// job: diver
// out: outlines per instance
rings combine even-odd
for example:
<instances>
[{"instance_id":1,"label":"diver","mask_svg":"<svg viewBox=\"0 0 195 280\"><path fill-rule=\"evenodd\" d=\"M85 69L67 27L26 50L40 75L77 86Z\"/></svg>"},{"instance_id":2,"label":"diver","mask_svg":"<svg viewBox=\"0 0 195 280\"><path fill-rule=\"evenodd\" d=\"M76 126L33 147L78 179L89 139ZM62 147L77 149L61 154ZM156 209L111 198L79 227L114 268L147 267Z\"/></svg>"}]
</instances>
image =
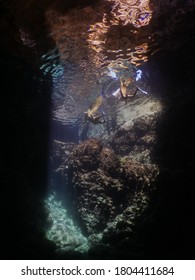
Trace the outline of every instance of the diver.
<instances>
[{"instance_id":1,"label":"diver","mask_svg":"<svg viewBox=\"0 0 195 280\"><path fill-rule=\"evenodd\" d=\"M142 85L143 81L143 74L141 69L138 69L134 67L136 74L135 79L130 78L132 77L126 78L124 77L120 77L120 87L118 91L117 90L117 94L120 93L120 96L117 102L121 100L125 100L125 104L127 104L127 100L130 98L134 98L139 90L142 94L148 95L148 91L147 91L141 88L145 85ZM130 86L131 88L132 84L135 84L136 89L135 90L132 94L130 91L131 90L127 88ZM139 85L140 83L141 81L141 85Z\"/></svg>"},{"instance_id":2,"label":"diver","mask_svg":"<svg viewBox=\"0 0 195 280\"><path fill-rule=\"evenodd\" d=\"M85 118L83 122L81 123L83 124L87 121L89 121L94 124L101 124L106 122L105 118L105 114L101 109L101 113L100 115L99 109L101 106L103 102L103 98L101 94L96 100L94 104L92 105L90 109L88 109L85 113L84 111L85 117Z\"/></svg>"},{"instance_id":3,"label":"diver","mask_svg":"<svg viewBox=\"0 0 195 280\"><path fill-rule=\"evenodd\" d=\"M129 95L127 87L133 82L132 78L125 79L121 78L120 79L120 95L121 95L117 102L121 100L121 99L124 100L125 100L125 104L127 104L127 100L130 98L136 97L135 96L138 90L138 87L136 87L136 89L134 93L130 94Z\"/></svg>"}]
</instances>

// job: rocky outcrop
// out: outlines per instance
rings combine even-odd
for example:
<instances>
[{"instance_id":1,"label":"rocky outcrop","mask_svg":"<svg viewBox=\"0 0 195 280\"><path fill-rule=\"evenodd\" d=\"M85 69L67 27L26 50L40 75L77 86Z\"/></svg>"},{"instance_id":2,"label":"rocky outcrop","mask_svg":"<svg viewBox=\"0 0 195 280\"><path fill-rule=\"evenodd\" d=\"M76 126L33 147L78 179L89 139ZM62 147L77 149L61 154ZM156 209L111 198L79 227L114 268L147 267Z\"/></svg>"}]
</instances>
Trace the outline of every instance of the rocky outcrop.
<instances>
[{"instance_id":1,"label":"rocky outcrop","mask_svg":"<svg viewBox=\"0 0 195 280\"><path fill-rule=\"evenodd\" d=\"M96 169L99 165L100 159L100 153L102 149L102 144L100 140L94 139L92 139L82 143L73 150L69 158L69 162L70 170L74 172L76 171L78 172L81 170L85 171L86 170L92 170Z\"/></svg>"},{"instance_id":2,"label":"rocky outcrop","mask_svg":"<svg viewBox=\"0 0 195 280\"><path fill-rule=\"evenodd\" d=\"M91 139L82 143L73 149L68 160L68 170L69 182L72 182L73 196L73 203L75 210L75 214L79 222L83 229L88 235L101 233L105 229L107 228L108 224L113 222L118 215L122 215L120 219L126 219L126 215L122 214L130 207L136 208L135 205L139 202L140 207L136 212L135 216L141 213L143 197L149 198L154 188L155 179L158 174L158 170L157 166L150 164L145 164L127 157L122 157L116 154L110 147L103 145L102 141L95 139ZM138 128L136 138L140 132ZM134 199L139 195L139 199ZM139 136L143 136L142 132Z\"/></svg>"},{"instance_id":3,"label":"rocky outcrop","mask_svg":"<svg viewBox=\"0 0 195 280\"><path fill-rule=\"evenodd\" d=\"M161 114L161 107L158 102L151 99L144 98L144 100L137 99L134 104L122 105L117 109L122 111L116 114L118 121L121 125L113 134L106 137L101 140L96 138L89 139L77 145L72 143L54 142L52 163L56 163L54 170L55 184L62 186L61 195L67 196L66 206L71 212L75 220L82 230L85 235L88 236L88 245L91 252L98 247L111 246L116 240L120 245L125 240L130 240L135 231L136 222L148 205L154 191L157 177L159 172L157 165L153 164L151 158L152 150L156 142L156 133ZM144 101L144 105L141 111L141 105ZM97 127L93 127L97 131Z\"/></svg>"}]
</instances>

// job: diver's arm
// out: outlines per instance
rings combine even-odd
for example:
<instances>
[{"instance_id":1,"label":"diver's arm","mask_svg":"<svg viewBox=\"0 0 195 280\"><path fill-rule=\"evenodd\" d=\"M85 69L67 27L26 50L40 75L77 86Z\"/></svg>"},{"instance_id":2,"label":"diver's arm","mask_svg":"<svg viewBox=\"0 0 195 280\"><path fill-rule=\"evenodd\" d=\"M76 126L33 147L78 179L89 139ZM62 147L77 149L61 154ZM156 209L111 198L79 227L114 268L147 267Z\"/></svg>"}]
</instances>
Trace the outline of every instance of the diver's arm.
<instances>
[{"instance_id":1,"label":"diver's arm","mask_svg":"<svg viewBox=\"0 0 195 280\"><path fill-rule=\"evenodd\" d=\"M138 90L144 94L147 95L148 93L148 92L143 90L139 87L137 85L137 90Z\"/></svg>"}]
</instances>

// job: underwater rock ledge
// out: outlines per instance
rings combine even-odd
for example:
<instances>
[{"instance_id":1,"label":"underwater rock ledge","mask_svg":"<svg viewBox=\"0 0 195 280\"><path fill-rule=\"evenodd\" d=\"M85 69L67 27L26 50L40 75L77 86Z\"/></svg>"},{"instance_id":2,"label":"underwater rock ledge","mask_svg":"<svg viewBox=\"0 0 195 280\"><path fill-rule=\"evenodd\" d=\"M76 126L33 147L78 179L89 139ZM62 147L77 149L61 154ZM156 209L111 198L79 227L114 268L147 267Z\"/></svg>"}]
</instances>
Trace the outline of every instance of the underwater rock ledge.
<instances>
[{"instance_id":1,"label":"underwater rock ledge","mask_svg":"<svg viewBox=\"0 0 195 280\"><path fill-rule=\"evenodd\" d=\"M74 220L88 240L89 254L96 254L95 251L108 250L112 251L116 244L120 247L126 243L130 242L135 234L136 222L146 209L155 190L159 169L157 165L152 163L151 156L153 148L156 142L156 133L157 125L160 120L160 115L156 111L152 114L144 117L142 116L125 126L120 128L106 140L102 140L95 138L89 139L79 144L69 143L54 141L55 153L52 158L53 162L55 179L58 183L58 189L61 183L61 193L66 205ZM130 140L134 138L134 142Z\"/></svg>"},{"instance_id":2,"label":"underwater rock ledge","mask_svg":"<svg viewBox=\"0 0 195 280\"><path fill-rule=\"evenodd\" d=\"M154 183L159 171L157 166L140 162L127 157L126 158L116 155L112 149L107 147L104 147L101 141L96 139L90 139L77 146L70 154L68 169L69 182L72 182L71 187L73 191L73 204L75 208L75 213L84 231L87 235L100 233L107 228L108 224L114 221L114 220L118 215L122 215L129 207L136 208L134 215L135 216L141 213L142 209L154 189ZM127 218L125 214L125 223ZM129 218L131 224L131 218Z\"/></svg>"}]
</instances>

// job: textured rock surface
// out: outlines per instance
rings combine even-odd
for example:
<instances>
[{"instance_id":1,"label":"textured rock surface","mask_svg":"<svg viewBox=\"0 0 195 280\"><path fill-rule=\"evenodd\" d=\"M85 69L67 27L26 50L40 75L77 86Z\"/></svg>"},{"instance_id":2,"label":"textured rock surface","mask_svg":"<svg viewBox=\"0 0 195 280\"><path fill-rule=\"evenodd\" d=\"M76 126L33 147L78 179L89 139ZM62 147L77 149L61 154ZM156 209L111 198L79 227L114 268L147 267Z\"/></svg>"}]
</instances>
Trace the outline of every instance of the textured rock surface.
<instances>
[{"instance_id":1,"label":"textured rock surface","mask_svg":"<svg viewBox=\"0 0 195 280\"><path fill-rule=\"evenodd\" d=\"M122 134L126 142L126 145L121 139L117 141L123 149L116 149L116 143L117 137L121 132L116 133L112 138L117 154L110 148L104 145L100 140L92 139L86 141L76 147L71 153L68 161L70 181L74 190L74 196L73 198L78 218L87 234L99 233L107 227L108 223L113 221L117 215L122 213L127 208L135 204L134 197L141 193L149 200L158 172L157 166L144 162L133 159L135 155L130 153L135 147L135 143L142 139L141 146L144 153L145 143L142 138L150 131L152 121L150 118L143 118L134 123L131 129L131 134L128 129L123 130ZM136 139L132 142L129 137L132 133ZM142 197L140 194L139 200L140 206L142 203ZM148 151L148 143L146 140L146 148ZM136 151L138 157L140 150ZM151 140L150 142L155 142Z\"/></svg>"}]
</instances>

